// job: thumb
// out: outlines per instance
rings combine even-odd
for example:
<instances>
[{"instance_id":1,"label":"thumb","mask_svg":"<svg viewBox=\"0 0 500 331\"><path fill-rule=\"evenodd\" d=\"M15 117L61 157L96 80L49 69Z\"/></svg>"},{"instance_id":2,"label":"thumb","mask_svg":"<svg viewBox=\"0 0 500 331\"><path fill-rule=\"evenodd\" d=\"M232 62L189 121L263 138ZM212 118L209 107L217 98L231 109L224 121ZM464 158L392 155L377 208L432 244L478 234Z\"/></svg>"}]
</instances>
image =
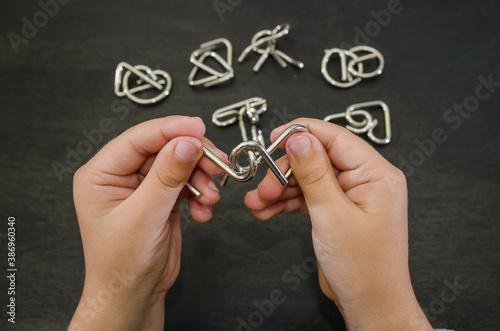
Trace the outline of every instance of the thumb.
<instances>
[{"instance_id":1,"label":"thumb","mask_svg":"<svg viewBox=\"0 0 500 331\"><path fill-rule=\"evenodd\" d=\"M181 192L203 154L203 150L202 143L195 137L177 137L168 142L160 151L156 157L154 163L143 181L136 190L125 202L124 208L128 208L128 212L134 213L142 220L151 220L152 222L163 221L168 218Z\"/></svg>"},{"instance_id":2,"label":"thumb","mask_svg":"<svg viewBox=\"0 0 500 331\"><path fill-rule=\"evenodd\" d=\"M346 196L340 186L335 175L331 161L322 144L310 133L301 132L295 134L288 139L286 143L286 151L294 175L302 191L311 216L312 221L319 220L342 214L345 207L346 202L350 201Z\"/></svg>"}]
</instances>

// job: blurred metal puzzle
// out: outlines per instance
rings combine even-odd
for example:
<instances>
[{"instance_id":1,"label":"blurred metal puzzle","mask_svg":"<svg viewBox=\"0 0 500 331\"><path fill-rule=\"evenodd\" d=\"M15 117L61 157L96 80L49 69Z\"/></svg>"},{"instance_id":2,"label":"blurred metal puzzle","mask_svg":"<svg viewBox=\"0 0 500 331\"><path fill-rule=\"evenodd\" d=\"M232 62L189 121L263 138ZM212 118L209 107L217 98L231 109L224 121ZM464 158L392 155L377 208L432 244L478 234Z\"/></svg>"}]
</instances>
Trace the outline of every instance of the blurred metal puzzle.
<instances>
[{"instance_id":1,"label":"blurred metal puzzle","mask_svg":"<svg viewBox=\"0 0 500 331\"><path fill-rule=\"evenodd\" d=\"M234 70L232 66L233 52L231 43L226 38L219 38L200 45L200 48L192 53L190 57L190 61L194 66L190 73L188 80L191 86L197 86L202 85L205 87L209 87L228 81L234 77ZM208 57L211 57L221 65L226 70L223 72L218 71L206 65L204 62ZM222 47L226 47L226 60L214 51ZM195 80L195 78L200 69L206 72L210 76Z\"/></svg>"},{"instance_id":2,"label":"blurred metal puzzle","mask_svg":"<svg viewBox=\"0 0 500 331\"><path fill-rule=\"evenodd\" d=\"M329 115L324 118L325 121L332 122L336 119L343 118L348 122L347 129L356 134L362 134L366 133L368 137L372 142L383 145L388 144L391 140L391 135L390 114L389 107L383 101L371 101L352 105L347 108L345 112ZM376 137L373 131L380 121L374 118L366 109L370 109L372 108L378 108L382 110L384 115L385 135L383 138ZM362 121L358 121L353 117L361 116L365 117Z\"/></svg>"},{"instance_id":3,"label":"blurred metal puzzle","mask_svg":"<svg viewBox=\"0 0 500 331\"><path fill-rule=\"evenodd\" d=\"M255 34L251 40L251 44L244 50L238 59L238 63L242 63L250 52L253 51L261 55L259 59L253 68L255 72L259 71L264 63L270 55L277 61L279 65L286 69L287 65L287 62L301 69L305 66L303 63L294 59L282 52L276 49L276 44L278 39L288 34L290 29L290 24L280 24L272 30L262 30ZM260 47L266 45L264 49Z\"/></svg>"},{"instance_id":4,"label":"blurred metal puzzle","mask_svg":"<svg viewBox=\"0 0 500 331\"><path fill-rule=\"evenodd\" d=\"M153 70L145 65L139 65L133 66L125 62L120 62L117 67L115 74L114 90L116 95L120 97L127 96L130 100L143 105L156 103L168 96L171 90L172 82L170 75L165 71L158 69ZM154 97L144 98L137 96L140 93L156 89L160 93ZM132 74L138 77L136 84L137 86L130 88L129 80Z\"/></svg>"},{"instance_id":5,"label":"blurred metal puzzle","mask_svg":"<svg viewBox=\"0 0 500 331\"><path fill-rule=\"evenodd\" d=\"M385 65L384 58L380 52L373 47L365 46L357 46L347 50L336 48L325 50L325 54L322 60L321 71L325 79L333 86L341 88L349 88L359 83L362 79L375 77L382 73ZM329 73L327 67L329 61L334 54L338 54L340 59L341 73L341 80L334 80ZM364 73L364 68L363 63L374 59L378 60L378 67L373 71L368 73Z\"/></svg>"},{"instance_id":6,"label":"blurred metal puzzle","mask_svg":"<svg viewBox=\"0 0 500 331\"><path fill-rule=\"evenodd\" d=\"M212 122L219 127L225 127L233 124L238 120L243 142L244 141L249 141L246 128L245 117L251 125L252 140L253 140L259 143L263 146L265 146L265 142L261 130L256 126L260 120L260 116L267 110L267 102L265 99L258 97L255 97L221 108L215 111L212 116Z\"/></svg>"}]
</instances>

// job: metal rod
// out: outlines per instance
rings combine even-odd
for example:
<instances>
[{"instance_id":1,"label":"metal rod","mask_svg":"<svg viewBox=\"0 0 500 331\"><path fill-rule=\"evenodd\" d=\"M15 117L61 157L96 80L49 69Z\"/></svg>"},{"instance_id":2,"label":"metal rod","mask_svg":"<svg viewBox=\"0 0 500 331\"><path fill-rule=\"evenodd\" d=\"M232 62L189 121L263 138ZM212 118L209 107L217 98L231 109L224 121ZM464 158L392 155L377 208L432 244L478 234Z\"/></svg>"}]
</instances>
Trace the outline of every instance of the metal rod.
<instances>
[{"instance_id":1,"label":"metal rod","mask_svg":"<svg viewBox=\"0 0 500 331\"><path fill-rule=\"evenodd\" d=\"M225 173L221 182L221 186L225 186L229 177L241 182L245 182L251 180L255 175L259 166L265 162L284 186L288 183L287 178L291 177L291 169L288 169L285 175L283 174L270 155L295 132L310 132L307 128L301 125L296 124L285 129L267 149L257 142L252 140L242 142L231 151L229 158L229 164L227 164L208 148L203 146L204 155L215 164L221 168ZM242 153L245 153L249 162L248 166L242 166L237 162ZM191 184L187 183L186 188L192 192L197 197L201 196L200 191L193 187Z\"/></svg>"}]
</instances>

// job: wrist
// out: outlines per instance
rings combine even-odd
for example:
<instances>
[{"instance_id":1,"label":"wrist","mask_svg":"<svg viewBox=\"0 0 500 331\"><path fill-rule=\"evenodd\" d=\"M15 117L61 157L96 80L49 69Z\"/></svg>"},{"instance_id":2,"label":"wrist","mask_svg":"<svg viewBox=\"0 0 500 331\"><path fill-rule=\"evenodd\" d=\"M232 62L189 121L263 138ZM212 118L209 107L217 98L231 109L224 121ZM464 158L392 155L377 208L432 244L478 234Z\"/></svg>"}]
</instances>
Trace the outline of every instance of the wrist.
<instances>
[{"instance_id":1,"label":"wrist","mask_svg":"<svg viewBox=\"0 0 500 331\"><path fill-rule=\"evenodd\" d=\"M138 291L132 292L127 290L121 291L110 288L91 287L86 285L76 311L71 322L69 331L90 330L163 330L164 326L164 307L165 293L145 294Z\"/></svg>"},{"instance_id":2,"label":"wrist","mask_svg":"<svg viewBox=\"0 0 500 331\"><path fill-rule=\"evenodd\" d=\"M340 309L345 319L348 330L352 331L357 330L415 330L422 331L433 330L418 303L410 284L409 288L392 288L390 294L379 294L376 296L367 296L363 302L340 307Z\"/></svg>"}]
</instances>

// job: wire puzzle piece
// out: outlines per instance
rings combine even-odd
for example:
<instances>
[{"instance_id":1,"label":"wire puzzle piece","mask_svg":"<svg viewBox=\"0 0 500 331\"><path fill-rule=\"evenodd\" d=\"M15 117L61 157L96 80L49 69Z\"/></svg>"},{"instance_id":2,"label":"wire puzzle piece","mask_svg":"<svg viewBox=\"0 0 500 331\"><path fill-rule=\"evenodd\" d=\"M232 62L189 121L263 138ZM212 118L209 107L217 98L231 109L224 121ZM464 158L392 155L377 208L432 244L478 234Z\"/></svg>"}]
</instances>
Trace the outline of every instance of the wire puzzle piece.
<instances>
[{"instance_id":1,"label":"wire puzzle piece","mask_svg":"<svg viewBox=\"0 0 500 331\"><path fill-rule=\"evenodd\" d=\"M202 85L205 87L209 87L228 81L234 77L234 70L232 67L233 52L231 43L226 38L219 38L200 45L200 48L192 53L190 57L190 61L194 66L190 73L188 79L190 86L197 86ZM204 62L208 57L211 57L219 63L225 70L224 72L218 71L206 65ZM224 59L214 51L222 47L226 47L226 59ZM204 71L210 76L196 80L194 79L200 70Z\"/></svg>"},{"instance_id":2,"label":"wire puzzle piece","mask_svg":"<svg viewBox=\"0 0 500 331\"><path fill-rule=\"evenodd\" d=\"M359 83L362 79L374 77L380 75L383 71L385 63L384 58L380 52L373 47L365 46L357 46L347 50L336 48L325 50L325 54L322 60L321 71L324 78L333 86L341 88L349 88ZM338 54L340 59L341 73L341 78L339 81L332 78L328 71L327 66L331 58L334 54ZM367 73L364 72L364 63L373 59L378 60L378 66L374 71Z\"/></svg>"},{"instance_id":3,"label":"wire puzzle piece","mask_svg":"<svg viewBox=\"0 0 500 331\"><path fill-rule=\"evenodd\" d=\"M366 133L368 137L372 142L383 145L388 144L391 140L392 135L390 121L390 111L388 105L381 101L372 101L368 102L355 104L348 107L345 112L329 115L324 118L325 121L332 122L336 119L343 118L348 122L347 129L356 134L362 134ZM372 108L378 108L382 110L384 115L385 136L381 138L375 136L374 131L375 127L378 125L379 121L370 114L366 109L370 109ZM362 121L358 121L353 117L361 116L365 117Z\"/></svg>"},{"instance_id":4,"label":"wire puzzle piece","mask_svg":"<svg viewBox=\"0 0 500 331\"><path fill-rule=\"evenodd\" d=\"M260 120L260 116L267 110L267 102L265 99L258 97L255 97L221 108L215 111L212 116L212 121L216 126L225 127L231 125L238 121L243 141L249 140L245 123L245 117L251 125L252 140L253 140L259 143L263 146L265 146L265 142L261 130L256 126Z\"/></svg>"},{"instance_id":5,"label":"wire puzzle piece","mask_svg":"<svg viewBox=\"0 0 500 331\"><path fill-rule=\"evenodd\" d=\"M221 186L225 186L229 177L241 182L245 182L251 180L256 174L259 167L265 162L283 185L288 183L287 179L292 173L290 168L285 175L279 169L271 156L285 140L295 132L310 132L307 128L301 125L295 124L285 129L267 149L257 142L253 140L244 141L233 149L229 156L229 164L224 163L216 154L204 146L204 155L223 170L225 174L221 182ZM249 162L248 166L241 166L238 161L242 153L246 154ZM200 192L189 183L185 186L189 190L197 197L201 196Z\"/></svg>"},{"instance_id":6,"label":"wire puzzle piece","mask_svg":"<svg viewBox=\"0 0 500 331\"><path fill-rule=\"evenodd\" d=\"M122 62L118 64L115 74L114 90L116 95L120 97L127 96L130 100L143 105L156 103L168 96L170 93L172 85L172 81L170 75L165 71L158 69L153 70L145 65L139 65L133 66L125 62ZM143 92L156 89L160 92L157 96L150 98L142 98L137 96L137 94ZM132 74L133 74L140 78L136 82L137 87L130 88L129 81Z\"/></svg>"},{"instance_id":7,"label":"wire puzzle piece","mask_svg":"<svg viewBox=\"0 0 500 331\"><path fill-rule=\"evenodd\" d=\"M303 63L294 59L282 52L276 49L276 44L278 39L288 34L290 29L290 24L280 24L272 30L263 30L256 33L253 37L250 44L242 53L238 59L241 64L252 50L261 55L259 59L253 68L255 72L259 71L264 63L270 55L277 61L279 65L286 69L287 65L287 62L301 69L305 66ZM259 47L266 44L268 45L264 48Z\"/></svg>"}]
</instances>

